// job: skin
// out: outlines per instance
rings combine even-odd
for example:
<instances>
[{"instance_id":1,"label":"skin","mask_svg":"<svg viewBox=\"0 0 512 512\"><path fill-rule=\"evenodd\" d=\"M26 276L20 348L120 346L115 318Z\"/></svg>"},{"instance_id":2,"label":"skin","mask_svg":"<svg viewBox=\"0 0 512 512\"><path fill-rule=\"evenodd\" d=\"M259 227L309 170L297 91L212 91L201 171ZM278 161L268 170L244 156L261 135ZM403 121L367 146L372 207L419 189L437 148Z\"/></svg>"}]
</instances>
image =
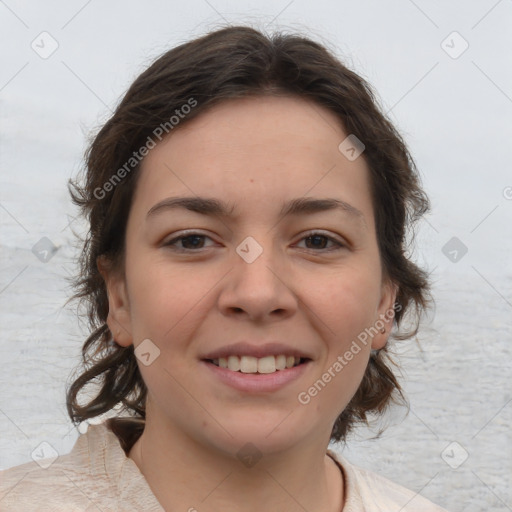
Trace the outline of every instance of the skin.
<instances>
[{"instance_id":1,"label":"skin","mask_svg":"<svg viewBox=\"0 0 512 512\"><path fill-rule=\"evenodd\" d=\"M385 346L391 325L387 321L385 333L380 332L305 406L296 399L326 372L360 334L394 306L397 288L384 280L378 251L368 169L364 155L350 162L337 148L347 135L332 112L303 99L288 97L262 97L224 102L173 131L145 157L128 220L124 274L110 269L102 260L97 263L107 284L109 300L108 325L120 346L138 345L148 337L161 353L148 367L138 362L148 393L146 429L128 454L141 470L161 505L168 510L229 511L339 511L343 506L343 475L326 453L333 424L356 391L364 373L371 349ZM275 340L310 352L313 360L301 377L277 391L257 394L240 392L218 381L198 358L209 351L240 340L250 340L255 343ZM162 211L146 219L147 212L158 202L173 196L198 196L220 199L235 207L229 217L205 215L182 208ZM341 199L361 211L364 221L335 210L284 217L278 215L283 202L303 197ZM264 251L253 263L246 263L235 250L247 236L253 237ZM255 445L263 457L253 467L245 467L235 455L248 441ZM207 237L177 241L174 246L163 245L183 234L183 230L192 230ZM344 244L340 247L327 239L307 239L310 229Z\"/></svg>"}]
</instances>

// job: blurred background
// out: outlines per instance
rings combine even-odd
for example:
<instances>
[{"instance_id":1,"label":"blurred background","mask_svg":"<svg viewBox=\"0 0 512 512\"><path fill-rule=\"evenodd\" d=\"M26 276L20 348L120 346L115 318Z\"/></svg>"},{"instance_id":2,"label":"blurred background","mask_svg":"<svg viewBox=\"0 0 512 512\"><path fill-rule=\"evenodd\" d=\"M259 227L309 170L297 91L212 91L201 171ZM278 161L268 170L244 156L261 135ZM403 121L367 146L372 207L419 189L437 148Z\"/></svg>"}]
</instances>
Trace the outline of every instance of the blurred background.
<instances>
[{"instance_id":1,"label":"blurred background","mask_svg":"<svg viewBox=\"0 0 512 512\"><path fill-rule=\"evenodd\" d=\"M227 24L244 24L269 32L280 30L299 32L320 41L375 87L381 106L402 133L416 161L433 210L418 226L412 257L430 272L436 305L415 339L395 346L402 369L401 379L410 403L410 411L396 408L371 428L359 428L345 446L335 446L345 457L421 494L452 511L512 511L512 171L512 132L511 1L341 0L260 0L122 1L32 1L0 0L0 319L2 338L0 346L0 465L3 469L32 460L36 451L57 455L69 452L79 434L66 415L65 386L78 362L88 325L77 317L76 304L64 305L71 293L68 279L75 274L79 245L72 231L84 235L86 226L69 200L66 181L79 173L88 136L104 123L134 78L156 57L169 48ZM381 426L388 426L379 439L373 439Z\"/></svg>"}]
</instances>

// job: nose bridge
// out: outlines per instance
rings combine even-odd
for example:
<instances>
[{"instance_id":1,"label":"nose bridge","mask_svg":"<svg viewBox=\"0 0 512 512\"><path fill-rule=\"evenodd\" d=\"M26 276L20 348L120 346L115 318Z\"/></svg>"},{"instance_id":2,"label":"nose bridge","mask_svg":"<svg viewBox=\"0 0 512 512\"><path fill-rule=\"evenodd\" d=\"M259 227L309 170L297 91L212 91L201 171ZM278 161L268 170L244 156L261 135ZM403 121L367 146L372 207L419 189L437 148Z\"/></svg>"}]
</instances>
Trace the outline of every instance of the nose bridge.
<instances>
[{"instance_id":1,"label":"nose bridge","mask_svg":"<svg viewBox=\"0 0 512 512\"><path fill-rule=\"evenodd\" d=\"M270 236L259 235L260 242L254 237L248 235L236 248L233 257L233 264L232 271L228 275L229 284L223 292L220 305L224 312L231 311L245 311L250 317L263 316L278 310L282 313L286 311L290 312L296 307L293 293L289 287L287 276L283 270L287 267L281 264L281 258L278 251L274 249Z\"/></svg>"},{"instance_id":2,"label":"nose bridge","mask_svg":"<svg viewBox=\"0 0 512 512\"><path fill-rule=\"evenodd\" d=\"M279 256L273 246L271 237L260 235L259 238L261 243L255 238L251 236L246 237L236 248L236 254L234 266L237 280L246 284L253 285L262 292L265 290L267 294L272 289L276 287L277 273L276 269L280 266L278 260Z\"/></svg>"}]
</instances>

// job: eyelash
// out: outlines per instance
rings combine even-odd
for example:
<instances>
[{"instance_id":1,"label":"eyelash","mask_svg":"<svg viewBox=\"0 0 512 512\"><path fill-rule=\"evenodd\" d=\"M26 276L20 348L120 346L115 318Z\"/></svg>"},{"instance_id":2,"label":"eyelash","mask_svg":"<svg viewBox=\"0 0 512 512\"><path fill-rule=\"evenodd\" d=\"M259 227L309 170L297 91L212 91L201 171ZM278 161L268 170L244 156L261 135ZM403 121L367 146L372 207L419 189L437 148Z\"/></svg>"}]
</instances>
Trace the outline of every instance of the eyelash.
<instances>
[{"instance_id":1,"label":"eyelash","mask_svg":"<svg viewBox=\"0 0 512 512\"><path fill-rule=\"evenodd\" d=\"M187 253L200 252L200 250L205 248L199 248L198 250L182 248L178 248L175 244L181 240L197 237L211 238L204 234L196 232L190 232L177 237L176 237L164 244L165 247L169 247L176 252ZM312 231L305 234L300 241L317 236L321 236L336 245L337 247L328 249L320 248L320 250L310 249L305 248L314 252L327 252L336 251L347 247L346 245L338 240L320 231Z\"/></svg>"}]
</instances>

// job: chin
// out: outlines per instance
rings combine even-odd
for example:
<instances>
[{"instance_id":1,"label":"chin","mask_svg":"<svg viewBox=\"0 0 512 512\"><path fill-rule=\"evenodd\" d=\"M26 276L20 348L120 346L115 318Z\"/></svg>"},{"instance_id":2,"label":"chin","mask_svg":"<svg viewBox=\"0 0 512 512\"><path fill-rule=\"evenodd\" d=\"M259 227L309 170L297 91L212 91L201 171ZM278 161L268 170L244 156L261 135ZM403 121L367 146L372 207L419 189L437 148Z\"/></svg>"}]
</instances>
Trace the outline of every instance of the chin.
<instances>
[{"instance_id":1,"label":"chin","mask_svg":"<svg viewBox=\"0 0 512 512\"><path fill-rule=\"evenodd\" d=\"M266 415L264 413L251 415L245 415L244 418L239 418L230 422L222 422L223 426L230 433L217 440L224 450L235 455L241 452L253 450L262 454L269 454L281 452L289 449L301 442L302 436L300 435L292 414L283 409L279 414L274 413ZM215 445L215 440L211 440Z\"/></svg>"}]
</instances>

